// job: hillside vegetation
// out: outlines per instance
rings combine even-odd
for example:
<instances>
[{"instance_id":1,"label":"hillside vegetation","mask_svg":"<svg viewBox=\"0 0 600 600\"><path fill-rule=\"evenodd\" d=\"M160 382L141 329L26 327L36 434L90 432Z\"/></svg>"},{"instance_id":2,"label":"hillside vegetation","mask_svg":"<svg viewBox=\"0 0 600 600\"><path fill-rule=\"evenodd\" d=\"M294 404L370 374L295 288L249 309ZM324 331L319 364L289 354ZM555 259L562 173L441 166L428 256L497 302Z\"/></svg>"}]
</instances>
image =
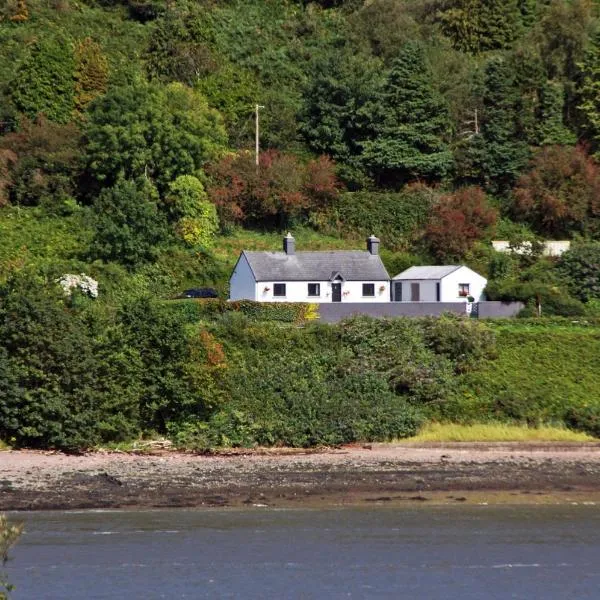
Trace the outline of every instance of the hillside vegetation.
<instances>
[{"instance_id":1,"label":"hillside vegetation","mask_svg":"<svg viewBox=\"0 0 600 600\"><path fill-rule=\"evenodd\" d=\"M224 0L7 0L0 8L0 439L13 444L71 449L159 434L192 446L272 444L309 445L407 436L430 419L564 424L596 434L599 397L595 382L600 296L600 132L598 5L590 0ZM385 323L359 320L331 327L313 325L305 308L209 307L169 300L186 288L210 285L226 299L228 275L241 249L276 249L285 230L294 231L299 249L360 248L372 232L382 238L382 257L392 276L413 264L466 263L489 278L488 297L525 302L524 316L562 316L566 321L530 321L500 325L447 320ZM573 248L559 259L542 257L541 240L571 239ZM521 253L499 254L491 249L491 239L506 239ZM261 115L259 167L254 152L255 110Z\"/></svg>"}]
</instances>

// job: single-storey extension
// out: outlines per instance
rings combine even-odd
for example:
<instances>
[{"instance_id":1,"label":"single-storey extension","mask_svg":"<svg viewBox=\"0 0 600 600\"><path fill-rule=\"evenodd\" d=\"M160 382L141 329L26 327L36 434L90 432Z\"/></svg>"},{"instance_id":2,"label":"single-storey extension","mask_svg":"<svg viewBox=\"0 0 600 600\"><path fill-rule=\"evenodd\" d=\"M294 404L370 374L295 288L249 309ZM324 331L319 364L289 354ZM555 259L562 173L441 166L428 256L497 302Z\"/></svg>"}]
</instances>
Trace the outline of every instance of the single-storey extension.
<instances>
[{"instance_id":1,"label":"single-storey extension","mask_svg":"<svg viewBox=\"0 0 600 600\"><path fill-rule=\"evenodd\" d=\"M392 278L392 301L397 302L463 302L472 301L479 302L485 300L483 292L487 283L486 279L466 266L454 265L446 266L413 266Z\"/></svg>"}]
</instances>

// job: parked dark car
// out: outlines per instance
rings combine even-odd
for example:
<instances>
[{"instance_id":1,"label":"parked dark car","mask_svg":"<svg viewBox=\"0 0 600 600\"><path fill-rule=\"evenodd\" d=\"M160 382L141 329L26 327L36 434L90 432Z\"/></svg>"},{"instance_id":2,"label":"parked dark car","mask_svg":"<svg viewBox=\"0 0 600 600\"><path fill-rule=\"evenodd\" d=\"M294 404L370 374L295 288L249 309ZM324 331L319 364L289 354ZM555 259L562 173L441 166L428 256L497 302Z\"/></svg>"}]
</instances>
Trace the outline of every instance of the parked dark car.
<instances>
[{"instance_id":1,"label":"parked dark car","mask_svg":"<svg viewBox=\"0 0 600 600\"><path fill-rule=\"evenodd\" d=\"M218 298L218 292L213 288L195 288L186 290L179 295L178 298Z\"/></svg>"}]
</instances>

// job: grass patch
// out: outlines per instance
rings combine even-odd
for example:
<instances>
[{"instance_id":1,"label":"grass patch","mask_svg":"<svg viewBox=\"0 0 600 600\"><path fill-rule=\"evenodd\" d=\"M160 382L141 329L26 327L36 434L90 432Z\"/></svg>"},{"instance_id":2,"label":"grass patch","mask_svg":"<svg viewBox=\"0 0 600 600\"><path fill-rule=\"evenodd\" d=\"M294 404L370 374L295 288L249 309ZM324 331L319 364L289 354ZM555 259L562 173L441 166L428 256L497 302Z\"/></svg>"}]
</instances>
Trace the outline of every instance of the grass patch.
<instances>
[{"instance_id":1,"label":"grass patch","mask_svg":"<svg viewBox=\"0 0 600 600\"><path fill-rule=\"evenodd\" d=\"M563 427L545 426L534 427L496 423L484 423L467 425L450 423L431 423L423 427L419 434L406 440L412 442L542 442L583 442L596 440L591 436L581 432L576 432Z\"/></svg>"},{"instance_id":2,"label":"grass patch","mask_svg":"<svg viewBox=\"0 0 600 600\"><path fill-rule=\"evenodd\" d=\"M10 450L10 446L6 443L4 441L0 440L0 451L6 451Z\"/></svg>"},{"instance_id":3,"label":"grass patch","mask_svg":"<svg viewBox=\"0 0 600 600\"><path fill-rule=\"evenodd\" d=\"M18 270L31 266L40 267L54 265L70 260L86 247L89 242L90 232L86 227L82 211L69 216L57 217L47 216L38 208L13 207L0 209L0 280L14 269Z\"/></svg>"}]
</instances>

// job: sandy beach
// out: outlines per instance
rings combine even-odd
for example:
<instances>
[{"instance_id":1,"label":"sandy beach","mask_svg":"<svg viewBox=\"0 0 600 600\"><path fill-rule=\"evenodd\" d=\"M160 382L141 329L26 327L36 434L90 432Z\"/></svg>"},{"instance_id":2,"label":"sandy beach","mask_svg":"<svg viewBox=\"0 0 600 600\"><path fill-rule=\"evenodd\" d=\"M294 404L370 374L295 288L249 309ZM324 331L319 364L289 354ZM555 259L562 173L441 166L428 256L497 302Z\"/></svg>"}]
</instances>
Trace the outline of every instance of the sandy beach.
<instances>
[{"instance_id":1,"label":"sandy beach","mask_svg":"<svg viewBox=\"0 0 600 600\"><path fill-rule=\"evenodd\" d=\"M99 452L76 456L50 452L22 451L0 451L0 510L16 510L244 506L318 506L371 503L442 502L600 502L600 443L484 443L406 444L374 444L310 451L270 449L205 456L166 451L143 454Z\"/></svg>"}]
</instances>

